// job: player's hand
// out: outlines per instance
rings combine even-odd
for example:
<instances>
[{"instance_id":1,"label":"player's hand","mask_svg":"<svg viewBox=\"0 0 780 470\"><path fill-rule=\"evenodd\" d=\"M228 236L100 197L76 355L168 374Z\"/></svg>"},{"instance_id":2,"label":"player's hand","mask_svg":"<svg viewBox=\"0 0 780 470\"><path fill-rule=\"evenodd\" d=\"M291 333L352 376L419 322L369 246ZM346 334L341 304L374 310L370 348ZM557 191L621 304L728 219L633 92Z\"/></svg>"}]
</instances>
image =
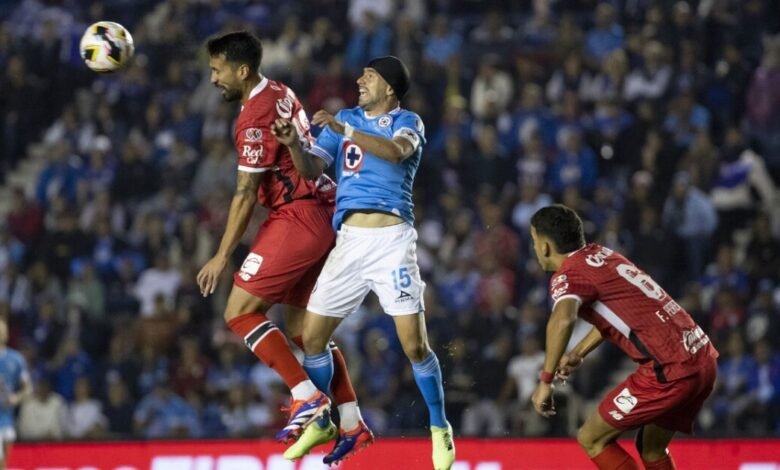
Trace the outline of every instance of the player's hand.
<instances>
[{"instance_id":1,"label":"player's hand","mask_svg":"<svg viewBox=\"0 0 780 470\"><path fill-rule=\"evenodd\" d=\"M286 146L290 146L299 140L299 138L297 130L290 120L281 118L277 118L270 126L271 131L278 141Z\"/></svg>"},{"instance_id":2,"label":"player's hand","mask_svg":"<svg viewBox=\"0 0 780 470\"><path fill-rule=\"evenodd\" d=\"M344 134L345 129L343 124L337 121L333 115L324 110L318 110L314 115L311 122L316 125L322 127L330 127L332 131L336 132L338 134Z\"/></svg>"},{"instance_id":3,"label":"player's hand","mask_svg":"<svg viewBox=\"0 0 780 470\"><path fill-rule=\"evenodd\" d=\"M531 398L533 406L537 413L544 417L549 417L555 415L556 413L553 397L553 387L551 384L547 384L540 382Z\"/></svg>"},{"instance_id":4,"label":"player's hand","mask_svg":"<svg viewBox=\"0 0 780 470\"><path fill-rule=\"evenodd\" d=\"M196 277L197 283L200 289L201 293L204 297L214 293L219 277L226 266L227 260L220 256L214 256L205 264Z\"/></svg>"},{"instance_id":5,"label":"player's hand","mask_svg":"<svg viewBox=\"0 0 780 470\"><path fill-rule=\"evenodd\" d=\"M565 353L561 358L555 372L555 377L565 383L569 378L572 372L583 363L583 357L577 354L569 353Z\"/></svg>"}]
</instances>

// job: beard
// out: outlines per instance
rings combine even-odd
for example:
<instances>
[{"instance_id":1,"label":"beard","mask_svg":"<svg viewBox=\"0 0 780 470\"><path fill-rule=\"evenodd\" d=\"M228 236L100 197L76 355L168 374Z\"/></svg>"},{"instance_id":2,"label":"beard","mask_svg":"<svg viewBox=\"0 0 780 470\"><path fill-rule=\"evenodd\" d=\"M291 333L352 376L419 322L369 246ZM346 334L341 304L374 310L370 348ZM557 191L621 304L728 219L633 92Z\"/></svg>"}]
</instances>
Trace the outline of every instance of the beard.
<instances>
[{"instance_id":1,"label":"beard","mask_svg":"<svg viewBox=\"0 0 780 470\"><path fill-rule=\"evenodd\" d=\"M221 88L222 92L223 98L226 102L233 102L241 99L242 94L240 90L234 89L225 88Z\"/></svg>"}]
</instances>

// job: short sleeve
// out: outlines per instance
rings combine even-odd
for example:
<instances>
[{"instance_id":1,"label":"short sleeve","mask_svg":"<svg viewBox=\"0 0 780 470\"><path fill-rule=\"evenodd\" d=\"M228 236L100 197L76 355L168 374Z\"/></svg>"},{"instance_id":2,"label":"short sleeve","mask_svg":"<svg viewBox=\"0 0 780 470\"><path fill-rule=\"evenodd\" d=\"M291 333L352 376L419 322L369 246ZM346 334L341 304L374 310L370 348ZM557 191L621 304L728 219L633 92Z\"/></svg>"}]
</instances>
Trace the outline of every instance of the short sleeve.
<instances>
[{"instance_id":1,"label":"short sleeve","mask_svg":"<svg viewBox=\"0 0 780 470\"><path fill-rule=\"evenodd\" d=\"M407 139L414 146L415 150L425 143L425 130L424 125L421 119L416 113L408 112L403 112L393 123L393 138L401 136L400 137Z\"/></svg>"},{"instance_id":2,"label":"short sleeve","mask_svg":"<svg viewBox=\"0 0 780 470\"><path fill-rule=\"evenodd\" d=\"M320 158L326 163L326 166L331 166L338 153L338 149L342 139L340 135L331 130L329 126L325 126L318 136L310 150L311 153ZM335 116L337 121L343 122L343 114L340 110Z\"/></svg>"},{"instance_id":3,"label":"short sleeve","mask_svg":"<svg viewBox=\"0 0 780 470\"><path fill-rule=\"evenodd\" d=\"M572 298L577 300L582 304L589 304L596 300L597 292L591 281L574 269L569 269L558 273L551 279L549 289L551 298L554 304L563 299L568 298Z\"/></svg>"},{"instance_id":4,"label":"short sleeve","mask_svg":"<svg viewBox=\"0 0 780 470\"><path fill-rule=\"evenodd\" d=\"M279 145L281 145L272 134L269 126L264 124L255 123L256 127L246 127L237 130L235 143L239 161L238 170L253 173L260 173L273 169Z\"/></svg>"}]
</instances>

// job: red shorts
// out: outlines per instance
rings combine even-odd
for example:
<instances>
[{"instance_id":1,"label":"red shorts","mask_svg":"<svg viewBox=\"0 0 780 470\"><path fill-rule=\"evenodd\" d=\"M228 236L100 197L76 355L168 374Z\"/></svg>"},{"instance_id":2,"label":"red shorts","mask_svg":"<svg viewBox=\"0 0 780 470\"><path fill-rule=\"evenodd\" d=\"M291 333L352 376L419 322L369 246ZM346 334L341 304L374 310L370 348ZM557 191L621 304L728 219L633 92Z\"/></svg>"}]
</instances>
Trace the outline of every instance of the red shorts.
<instances>
[{"instance_id":1,"label":"red shorts","mask_svg":"<svg viewBox=\"0 0 780 470\"><path fill-rule=\"evenodd\" d=\"M692 434L694 421L704 402L713 389L717 373L717 363L715 358L705 358L698 373L666 383L660 383L651 371L641 369L633 373L624 381L609 392L599 405L599 412L602 418L614 428L622 430L635 429L647 424L654 424L668 430Z\"/></svg>"},{"instance_id":2,"label":"red shorts","mask_svg":"<svg viewBox=\"0 0 780 470\"><path fill-rule=\"evenodd\" d=\"M335 234L331 226L333 207L325 205L316 200L303 200L284 205L278 210L272 212L260 228L239 271L234 274L235 285L258 297L272 303L306 307L310 295L329 252L335 244Z\"/></svg>"}]
</instances>

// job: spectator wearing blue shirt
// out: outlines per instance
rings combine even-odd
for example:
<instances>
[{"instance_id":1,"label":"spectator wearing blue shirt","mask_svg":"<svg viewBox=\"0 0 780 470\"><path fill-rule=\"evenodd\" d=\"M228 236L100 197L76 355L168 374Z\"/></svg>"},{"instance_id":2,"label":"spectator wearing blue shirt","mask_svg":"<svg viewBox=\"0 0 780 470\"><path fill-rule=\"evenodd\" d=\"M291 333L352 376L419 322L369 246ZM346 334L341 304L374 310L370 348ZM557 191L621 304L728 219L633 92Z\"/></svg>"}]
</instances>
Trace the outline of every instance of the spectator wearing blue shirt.
<instances>
[{"instance_id":1,"label":"spectator wearing blue shirt","mask_svg":"<svg viewBox=\"0 0 780 470\"><path fill-rule=\"evenodd\" d=\"M348 69L354 72L358 72L373 57L385 56L390 53L392 42L392 30L387 26L379 21L373 13L367 11L364 15L363 21L360 28L355 29L347 44L345 54L345 64Z\"/></svg>"},{"instance_id":2,"label":"spectator wearing blue shirt","mask_svg":"<svg viewBox=\"0 0 780 470\"><path fill-rule=\"evenodd\" d=\"M431 63L441 67L446 66L451 59L459 54L463 41L461 35L456 32L451 30L449 22L446 16L439 15L433 18L431 25L431 32L425 40L423 50L423 59Z\"/></svg>"},{"instance_id":3,"label":"spectator wearing blue shirt","mask_svg":"<svg viewBox=\"0 0 780 470\"><path fill-rule=\"evenodd\" d=\"M709 240L717 226L718 218L714 207L708 196L691 183L690 176L687 172L680 172L675 175L672 190L664 205L662 217L663 225L672 233L682 241L685 263L690 275L695 278L699 277L704 269L706 257L709 249Z\"/></svg>"},{"instance_id":4,"label":"spectator wearing blue shirt","mask_svg":"<svg viewBox=\"0 0 780 470\"><path fill-rule=\"evenodd\" d=\"M594 28L587 33L585 40L585 50L587 58L591 61L592 65L598 66L608 54L612 51L623 47L624 41L624 32L622 26L615 22L615 12L613 6L605 2L599 4L596 9Z\"/></svg>"},{"instance_id":5,"label":"spectator wearing blue shirt","mask_svg":"<svg viewBox=\"0 0 780 470\"><path fill-rule=\"evenodd\" d=\"M552 191L560 193L568 186L577 186L583 191L588 192L594 189L598 176L598 167L595 153L583 142L579 131L571 127L560 129L558 138L560 149L548 169L548 178L549 186Z\"/></svg>"},{"instance_id":6,"label":"spectator wearing blue shirt","mask_svg":"<svg viewBox=\"0 0 780 470\"><path fill-rule=\"evenodd\" d=\"M186 401L171 390L168 381L163 379L157 382L152 392L143 398L136 408L134 415L135 428L137 432L147 438L197 437L201 431L197 411Z\"/></svg>"}]
</instances>

